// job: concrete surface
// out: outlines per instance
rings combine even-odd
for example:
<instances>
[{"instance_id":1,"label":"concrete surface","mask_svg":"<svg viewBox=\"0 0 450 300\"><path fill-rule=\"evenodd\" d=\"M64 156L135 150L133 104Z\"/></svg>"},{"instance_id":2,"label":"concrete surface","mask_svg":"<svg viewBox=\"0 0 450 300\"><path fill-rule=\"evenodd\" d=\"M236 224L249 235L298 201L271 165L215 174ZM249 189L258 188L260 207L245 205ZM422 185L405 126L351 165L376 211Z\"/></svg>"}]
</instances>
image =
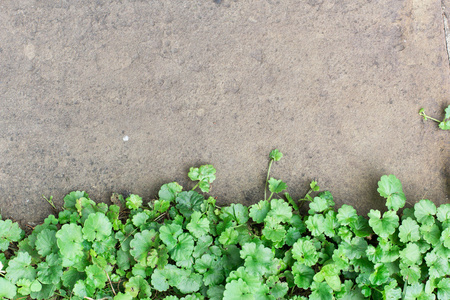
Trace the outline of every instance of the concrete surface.
<instances>
[{"instance_id":1,"label":"concrete surface","mask_svg":"<svg viewBox=\"0 0 450 300\"><path fill-rule=\"evenodd\" d=\"M322 188L332 191L338 205L351 204L364 214L371 208L383 209L384 201L376 194L377 182L382 174L394 174L401 179L410 205L425 197L439 204L449 202L449 132L439 131L435 123L421 119L417 111L424 106L428 114L442 119L443 108L449 105L450 70L444 31L446 2L439 0L367 0L363 1L345 0L249 0L133 1L5 0L0 2L0 203L2 215L33 224L41 221L52 209L40 195L53 195L57 205L61 206L63 196L73 190L86 190L94 200L107 201L112 192L136 193L148 200L155 196L161 184L176 180L188 188L187 173L189 167L211 162L217 168L217 178L211 194L218 197L218 203L240 202L250 204L262 198L268 153L276 147L286 155L273 168L273 177L285 179L294 198L303 196L311 179L317 179Z\"/></svg>"}]
</instances>

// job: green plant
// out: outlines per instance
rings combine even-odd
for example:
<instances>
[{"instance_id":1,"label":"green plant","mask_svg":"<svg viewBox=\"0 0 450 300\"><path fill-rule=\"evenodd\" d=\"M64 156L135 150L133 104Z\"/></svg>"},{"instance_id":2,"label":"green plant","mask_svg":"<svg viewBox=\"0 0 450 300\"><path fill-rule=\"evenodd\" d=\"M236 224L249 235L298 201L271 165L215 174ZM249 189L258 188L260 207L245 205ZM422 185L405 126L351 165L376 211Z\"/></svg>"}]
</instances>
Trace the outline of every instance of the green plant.
<instances>
[{"instance_id":1,"label":"green plant","mask_svg":"<svg viewBox=\"0 0 450 300\"><path fill-rule=\"evenodd\" d=\"M421 108L419 111L419 115L423 117L425 121L426 120L429 119L439 123L439 128L441 128L443 130L450 130L450 104L445 110L445 115L443 120L441 121L430 116L426 115L424 108Z\"/></svg>"},{"instance_id":2,"label":"green plant","mask_svg":"<svg viewBox=\"0 0 450 300\"><path fill-rule=\"evenodd\" d=\"M28 235L12 220L0 220L0 299L112 299L116 300L139 299L374 299L450 299L450 203L436 207L430 200L422 200L399 214L406 202L401 183L394 175L382 176L378 184L378 192L386 201L387 211L371 210L367 219L359 215L352 206L344 204L337 211L331 192L320 192L316 181L312 182L306 196L296 201L285 192L286 200L272 197L286 189L286 184L280 180L269 179L269 168L266 185L271 193L270 197L248 207L238 203L219 208L214 197L206 197L194 190L198 187L206 192L215 178L215 170L210 164L189 170L189 178L198 182L194 189L185 191L177 182L164 184L159 191L158 198L144 205L142 197L133 194L126 198L114 193L111 199L113 204L96 203L84 192L72 192L64 198L64 209L56 216L50 215ZM302 215L297 209L302 203L309 203L308 214ZM271 162L281 159L281 153L277 150L270 155Z\"/></svg>"}]
</instances>

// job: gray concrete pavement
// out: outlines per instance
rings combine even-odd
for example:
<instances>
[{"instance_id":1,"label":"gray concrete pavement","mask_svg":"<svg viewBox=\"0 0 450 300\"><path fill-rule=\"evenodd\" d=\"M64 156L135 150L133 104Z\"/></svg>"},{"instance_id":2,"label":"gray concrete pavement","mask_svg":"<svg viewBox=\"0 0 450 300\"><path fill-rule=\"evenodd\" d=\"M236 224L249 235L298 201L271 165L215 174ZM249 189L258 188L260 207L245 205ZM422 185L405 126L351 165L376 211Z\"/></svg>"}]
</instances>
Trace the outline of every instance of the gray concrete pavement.
<instances>
[{"instance_id":1,"label":"gray concrete pavement","mask_svg":"<svg viewBox=\"0 0 450 300\"><path fill-rule=\"evenodd\" d=\"M377 182L382 174L394 174L402 181L410 205L425 197L439 204L449 202L449 132L439 131L435 123L422 121L417 112L423 106L429 114L441 119L444 107L449 105L450 69L445 39L444 2L432 0L333 1L309 0L222 1L218 4L211 0L179 1L56 1L0 1L0 206L2 215L33 224L40 221L52 211L41 195L54 195L56 204L61 205L64 194L74 190L85 190L97 201L107 201L112 192L136 193L148 200L155 196L160 185L175 180L188 188L187 173L189 167L211 162L218 170L212 193L220 203L240 202L250 204L262 198L268 153L275 147L286 155L273 168L273 176L284 179L294 197L304 196L310 180L316 178L322 188L332 191L338 204L353 204L362 214L373 208L382 209L385 202L376 194Z\"/></svg>"}]
</instances>

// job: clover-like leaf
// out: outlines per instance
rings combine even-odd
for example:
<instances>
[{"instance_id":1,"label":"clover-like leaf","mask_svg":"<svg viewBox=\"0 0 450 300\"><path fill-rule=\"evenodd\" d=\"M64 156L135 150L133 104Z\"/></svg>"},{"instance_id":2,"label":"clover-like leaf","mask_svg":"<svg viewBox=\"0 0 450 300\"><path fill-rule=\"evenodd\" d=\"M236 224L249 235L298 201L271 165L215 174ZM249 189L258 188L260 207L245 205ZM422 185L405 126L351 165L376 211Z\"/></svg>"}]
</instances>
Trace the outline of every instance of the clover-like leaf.
<instances>
[{"instance_id":1,"label":"clover-like leaf","mask_svg":"<svg viewBox=\"0 0 450 300\"><path fill-rule=\"evenodd\" d=\"M64 271L64 272L61 279L64 286L72 290L74 286L78 280L84 280L86 277L85 272L80 272L75 269L76 268L71 267Z\"/></svg>"},{"instance_id":2,"label":"clover-like leaf","mask_svg":"<svg viewBox=\"0 0 450 300\"><path fill-rule=\"evenodd\" d=\"M194 268L197 272L203 275L203 280L205 285L207 286L220 284L224 279L224 274L222 266L220 262L213 256L208 254L204 254L201 258L197 259L195 263Z\"/></svg>"},{"instance_id":3,"label":"clover-like leaf","mask_svg":"<svg viewBox=\"0 0 450 300\"><path fill-rule=\"evenodd\" d=\"M14 284L20 279L27 279L31 281L35 279L36 275L36 271L31 264L31 256L26 252L19 252L15 257L10 260L7 268L6 269L6 277L10 282Z\"/></svg>"},{"instance_id":4,"label":"clover-like leaf","mask_svg":"<svg viewBox=\"0 0 450 300\"><path fill-rule=\"evenodd\" d=\"M410 242L415 242L419 240L420 238L419 226L416 221L410 218L406 218L408 219L402 221L402 223L399 227L399 232L398 236L399 236L401 242L405 243Z\"/></svg>"},{"instance_id":5,"label":"clover-like leaf","mask_svg":"<svg viewBox=\"0 0 450 300\"><path fill-rule=\"evenodd\" d=\"M448 248L450 248L450 227L442 231L440 239L444 246Z\"/></svg>"},{"instance_id":6,"label":"clover-like leaf","mask_svg":"<svg viewBox=\"0 0 450 300\"><path fill-rule=\"evenodd\" d=\"M16 295L17 289L15 285L2 277L0 277L0 298L4 298L13 299Z\"/></svg>"},{"instance_id":7,"label":"clover-like leaf","mask_svg":"<svg viewBox=\"0 0 450 300\"><path fill-rule=\"evenodd\" d=\"M437 293L438 299L442 300L446 299L450 299L450 278L442 278L437 285Z\"/></svg>"},{"instance_id":8,"label":"clover-like leaf","mask_svg":"<svg viewBox=\"0 0 450 300\"><path fill-rule=\"evenodd\" d=\"M302 264L306 265L307 266L312 266L316 264L319 258L318 253L315 247L311 241L304 239L300 239L295 243L294 244L292 250L292 255L294 259L295 259Z\"/></svg>"},{"instance_id":9,"label":"clover-like leaf","mask_svg":"<svg viewBox=\"0 0 450 300\"><path fill-rule=\"evenodd\" d=\"M257 246L254 242L244 244L240 253L241 258L245 260L244 265L247 271L251 274L262 276L266 274L270 274L273 270L275 266L274 255L270 249L261 245Z\"/></svg>"},{"instance_id":10,"label":"clover-like leaf","mask_svg":"<svg viewBox=\"0 0 450 300\"><path fill-rule=\"evenodd\" d=\"M450 120L445 120L439 123L439 128L443 130L450 130Z\"/></svg>"},{"instance_id":11,"label":"clover-like leaf","mask_svg":"<svg viewBox=\"0 0 450 300\"><path fill-rule=\"evenodd\" d=\"M322 212L329 208L327 200L324 198L319 197L315 197L313 200L309 205L310 209L308 212L309 214L313 214L317 213Z\"/></svg>"},{"instance_id":12,"label":"clover-like leaf","mask_svg":"<svg viewBox=\"0 0 450 300\"><path fill-rule=\"evenodd\" d=\"M161 226L159 231L160 233L160 237L163 242L167 247L169 251L173 249L176 246L178 237L183 231L181 226L177 224L173 223L174 224L170 224Z\"/></svg>"},{"instance_id":13,"label":"clover-like leaf","mask_svg":"<svg viewBox=\"0 0 450 300\"><path fill-rule=\"evenodd\" d=\"M254 204L250 206L249 215L253 220L254 222L258 223L262 223L267 215L270 209L270 205L268 201L264 200L260 200L257 204Z\"/></svg>"},{"instance_id":14,"label":"clover-like leaf","mask_svg":"<svg viewBox=\"0 0 450 300\"><path fill-rule=\"evenodd\" d=\"M45 262L40 262L36 270L37 272L38 278L41 283L46 284L57 285L60 281L63 274L62 260L58 254L53 253L48 255Z\"/></svg>"},{"instance_id":15,"label":"clover-like leaf","mask_svg":"<svg viewBox=\"0 0 450 300\"><path fill-rule=\"evenodd\" d=\"M337 216L336 216L339 223L343 225L349 225L353 223L357 220L357 216L358 218L357 212L352 206L344 204L339 208Z\"/></svg>"},{"instance_id":16,"label":"clover-like leaf","mask_svg":"<svg viewBox=\"0 0 450 300\"><path fill-rule=\"evenodd\" d=\"M131 250L130 251L131 254L135 259L138 262L142 265L145 266L147 262L147 257L152 248L155 248L158 243L158 234L153 230L145 230L139 233L136 233L133 239L130 243Z\"/></svg>"},{"instance_id":17,"label":"clover-like leaf","mask_svg":"<svg viewBox=\"0 0 450 300\"><path fill-rule=\"evenodd\" d=\"M408 243L404 249L400 251L400 255L401 259L402 262L408 265L420 265L421 257L420 249L419 248L417 244L413 243Z\"/></svg>"},{"instance_id":18,"label":"clover-like leaf","mask_svg":"<svg viewBox=\"0 0 450 300\"><path fill-rule=\"evenodd\" d=\"M155 200L153 204L153 208L156 212L163 213L167 211L170 207L170 203L169 201L160 199L161 200Z\"/></svg>"},{"instance_id":19,"label":"clover-like leaf","mask_svg":"<svg viewBox=\"0 0 450 300\"><path fill-rule=\"evenodd\" d=\"M267 215L267 216L272 218L277 222L289 222L292 217L292 207L287 202L282 199L272 199L270 203L270 210Z\"/></svg>"},{"instance_id":20,"label":"clover-like leaf","mask_svg":"<svg viewBox=\"0 0 450 300\"><path fill-rule=\"evenodd\" d=\"M221 214L219 216L221 219L225 221L232 220L236 221L239 225L247 223L248 219L249 219L248 208L243 205L239 203L236 204L234 203L227 207L223 207L221 210Z\"/></svg>"},{"instance_id":21,"label":"clover-like leaf","mask_svg":"<svg viewBox=\"0 0 450 300\"><path fill-rule=\"evenodd\" d=\"M278 161L283 157L283 154L277 149L275 149L270 152L269 157L271 160Z\"/></svg>"},{"instance_id":22,"label":"clover-like leaf","mask_svg":"<svg viewBox=\"0 0 450 300\"><path fill-rule=\"evenodd\" d=\"M162 185L158 193L159 198L160 200L164 200L170 202L174 201L179 193L182 191L182 186L180 185L176 182L171 182L173 183L169 183Z\"/></svg>"},{"instance_id":23,"label":"clover-like leaf","mask_svg":"<svg viewBox=\"0 0 450 300\"><path fill-rule=\"evenodd\" d=\"M19 226L18 223L14 223L10 220L0 220L0 251L5 251L8 249L10 242L16 242L22 239L22 238L24 234L22 230Z\"/></svg>"},{"instance_id":24,"label":"clover-like leaf","mask_svg":"<svg viewBox=\"0 0 450 300\"><path fill-rule=\"evenodd\" d=\"M275 178L271 177L268 182L268 187L270 192L275 193L280 193L287 188L287 185L281 180L273 179Z\"/></svg>"},{"instance_id":25,"label":"clover-like leaf","mask_svg":"<svg viewBox=\"0 0 450 300\"><path fill-rule=\"evenodd\" d=\"M414 284L406 286L404 290L404 295L403 299L408 300L420 299L421 300L431 300L436 298L432 295L427 295L424 290L424 285L421 283L414 283Z\"/></svg>"},{"instance_id":26,"label":"clover-like leaf","mask_svg":"<svg viewBox=\"0 0 450 300\"><path fill-rule=\"evenodd\" d=\"M341 281L339 276L341 271L337 266L336 264L332 263L328 263L324 265L323 265L319 272L315 274L313 279L317 282L321 282L325 280L328 285L335 291L337 292L341 290Z\"/></svg>"},{"instance_id":27,"label":"clover-like leaf","mask_svg":"<svg viewBox=\"0 0 450 300\"><path fill-rule=\"evenodd\" d=\"M155 269L151 276L151 283L154 289L161 292L168 290L169 288L170 287L167 279L164 275L164 271L163 270Z\"/></svg>"},{"instance_id":28,"label":"clover-like leaf","mask_svg":"<svg viewBox=\"0 0 450 300\"><path fill-rule=\"evenodd\" d=\"M300 288L305 289L309 288L313 280L314 274L315 274L314 270L310 267L303 264L297 261L293 264L292 269L292 273L294 277L294 281L296 285Z\"/></svg>"},{"instance_id":29,"label":"clover-like leaf","mask_svg":"<svg viewBox=\"0 0 450 300\"><path fill-rule=\"evenodd\" d=\"M151 294L151 289L148 283L142 276L138 275L130 278L125 284L125 290L126 294L130 295L135 299L143 299L149 297L151 297L152 293Z\"/></svg>"},{"instance_id":30,"label":"clover-like leaf","mask_svg":"<svg viewBox=\"0 0 450 300\"><path fill-rule=\"evenodd\" d=\"M69 211L74 212L76 211L75 205L76 205L78 199L83 198L89 198L89 196L86 192L82 191L73 191L64 197L64 208Z\"/></svg>"},{"instance_id":31,"label":"clover-like leaf","mask_svg":"<svg viewBox=\"0 0 450 300\"><path fill-rule=\"evenodd\" d=\"M283 241L286 235L286 232L285 227L278 223L273 223L275 224L268 224L263 228L262 233L267 239L272 241L276 243Z\"/></svg>"},{"instance_id":32,"label":"clover-like leaf","mask_svg":"<svg viewBox=\"0 0 450 300\"><path fill-rule=\"evenodd\" d=\"M345 253L346 257L352 260L354 259L358 259L365 255L368 245L365 239L358 237L353 237L350 242L343 241L339 246L340 250L342 248L343 253Z\"/></svg>"},{"instance_id":33,"label":"clover-like leaf","mask_svg":"<svg viewBox=\"0 0 450 300\"><path fill-rule=\"evenodd\" d=\"M187 228L192 235L197 238L199 238L204 235L208 234L210 222L209 221L206 217L202 217L202 213L197 211L196 211L191 215L191 219L186 228Z\"/></svg>"},{"instance_id":34,"label":"clover-like leaf","mask_svg":"<svg viewBox=\"0 0 450 300\"><path fill-rule=\"evenodd\" d=\"M388 211L384 213L382 219L380 211L376 210L372 210L368 213L369 219L369 224L372 228L376 234L383 238L386 238L394 233L399 224L399 218L395 211Z\"/></svg>"},{"instance_id":35,"label":"clover-like leaf","mask_svg":"<svg viewBox=\"0 0 450 300\"><path fill-rule=\"evenodd\" d=\"M420 228L419 230L422 236L425 241L433 246L437 245L438 244L440 240L441 232L439 226L433 223L429 224L423 224Z\"/></svg>"},{"instance_id":36,"label":"clover-like leaf","mask_svg":"<svg viewBox=\"0 0 450 300\"><path fill-rule=\"evenodd\" d=\"M215 177L216 169L211 165L203 165L198 168L195 168L191 167L188 176L192 181L199 181L199 186L203 193L204 192L209 192L210 186L210 184L217 178Z\"/></svg>"},{"instance_id":37,"label":"clover-like leaf","mask_svg":"<svg viewBox=\"0 0 450 300\"><path fill-rule=\"evenodd\" d=\"M234 299L251 300L255 299L254 295L245 282L240 278L239 279L230 281L226 284L225 289L223 295L223 299L227 300L228 299Z\"/></svg>"},{"instance_id":38,"label":"clover-like leaf","mask_svg":"<svg viewBox=\"0 0 450 300\"><path fill-rule=\"evenodd\" d=\"M406 282L410 283L408 284L413 284L418 282L421 276L421 270L419 266L418 265L410 264L400 263L399 268L400 266L400 274L402 275Z\"/></svg>"},{"instance_id":39,"label":"clover-like leaf","mask_svg":"<svg viewBox=\"0 0 450 300\"><path fill-rule=\"evenodd\" d=\"M215 178L215 172L216 172L215 168L211 165L203 165L198 168L191 167L188 176L192 181L196 181L200 180L200 181L204 180L210 182L211 182L216 179Z\"/></svg>"},{"instance_id":40,"label":"clover-like leaf","mask_svg":"<svg viewBox=\"0 0 450 300\"><path fill-rule=\"evenodd\" d=\"M314 214L316 215L311 215L306 219L305 223L308 229L314 237L315 236L319 236L323 234L324 232L325 219L323 215L321 214Z\"/></svg>"},{"instance_id":41,"label":"clover-like leaf","mask_svg":"<svg viewBox=\"0 0 450 300\"><path fill-rule=\"evenodd\" d=\"M424 199L420 201L414 205L414 214L418 222L424 224L433 224L435 219L434 220L434 215L436 215L437 211L437 209L434 203L429 200Z\"/></svg>"},{"instance_id":42,"label":"clover-like leaf","mask_svg":"<svg viewBox=\"0 0 450 300\"><path fill-rule=\"evenodd\" d=\"M332 300L333 298L333 291L330 286L326 283L325 282L321 282L319 283L314 281L311 286L311 288L312 292L308 299L315 300Z\"/></svg>"},{"instance_id":43,"label":"clover-like leaf","mask_svg":"<svg viewBox=\"0 0 450 300\"><path fill-rule=\"evenodd\" d=\"M132 210L136 210L141 207L143 202L141 197L137 195L133 194L132 194L126 198L126 205L128 209Z\"/></svg>"},{"instance_id":44,"label":"clover-like leaf","mask_svg":"<svg viewBox=\"0 0 450 300\"><path fill-rule=\"evenodd\" d=\"M437 209L437 211L436 216L439 221L443 223L446 222L450 222L450 204L441 204Z\"/></svg>"},{"instance_id":45,"label":"clover-like leaf","mask_svg":"<svg viewBox=\"0 0 450 300\"><path fill-rule=\"evenodd\" d=\"M41 256L46 256L52 253L56 253L58 250L56 235L56 231L48 229L45 229L38 233L35 244L36 248Z\"/></svg>"},{"instance_id":46,"label":"clover-like leaf","mask_svg":"<svg viewBox=\"0 0 450 300\"><path fill-rule=\"evenodd\" d=\"M201 206L204 200L205 200L203 196L198 193L194 191L184 191L180 193L179 193L177 197L176 198L176 203L177 201L176 207L180 212L182 214L186 217L189 218L194 211L199 211L201 210Z\"/></svg>"},{"instance_id":47,"label":"clover-like leaf","mask_svg":"<svg viewBox=\"0 0 450 300\"><path fill-rule=\"evenodd\" d=\"M86 282L87 283L91 286L100 289L104 288L107 280L108 278L106 273L103 269L96 265L89 265L85 270L87 275Z\"/></svg>"},{"instance_id":48,"label":"clover-like leaf","mask_svg":"<svg viewBox=\"0 0 450 300\"><path fill-rule=\"evenodd\" d=\"M402 185L399 179L398 179L393 175L383 175L378 183L378 187L377 191L379 192L381 196L387 199L386 204L387 208L396 211L401 208L405 205L406 199L402 189Z\"/></svg>"},{"instance_id":49,"label":"clover-like leaf","mask_svg":"<svg viewBox=\"0 0 450 300\"><path fill-rule=\"evenodd\" d=\"M63 259L63 267L69 267L73 265L79 261L84 255L82 242L84 241L82 233L82 228L78 225L72 223L63 225L59 231L55 235L57 239L57 244L60 250L61 255Z\"/></svg>"},{"instance_id":50,"label":"clover-like leaf","mask_svg":"<svg viewBox=\"0 0 450 300\"><path fill-rule=\"evenodd\" d=\"M178 263L184 261L191 259L192 254L194 249L194 241L192 237L192 236L187 233L184 233L178 236L178 240L176 245L170 252L171 258Z\"/></svg>"},{"instance_id":51,"label":"clover-like leaf","mask_svg":"<svg viewBox=\"0 0 450 300\"><path fill-rule=\"evenodd\" d=\"M428 270L430 277L434 277L438 278L444 276L445 276L450 272L450 268L448 259L439 255L432 251L433 252L428 252L425 257L425 262L429 269Z\"/></svg>"},{"instance_id":52,"label":"clover-like leaf","mask_svg":"<svg viewBox=\"0 0 450 300\"><path fill-rule=\"evenodd\" d=\"M239 234L233 227L228 227L230 228L226 228L221 234L218 240L222 245L232 245L237 243L238 242Z\"/></svg>"},{"instance_id":53,"label":"clover-like leaf","mask_svg":"<svg viewBox=\"0 0 450 300\"><path fill-rule=\"evenodd\" d=\"M140 212L136 214L132 217L132 222L134 226L138 227L138 228L146 224L147 220L149 219L149 215L147 213L143 212Z\"/></svg>"},{"instance_id":54,"label":"clover-like leaf","mask_svg":"<svg viewBox=\"0 0 450 300\"><path fill-rule=\"evenodd\" d=\"M108 218L101 212L90 214L85 222L82 230L84 238L89 241L93 241L96 240L101 241L107 238L111 234L112 230L112 225Z\"/></svg>"}]
</instances>

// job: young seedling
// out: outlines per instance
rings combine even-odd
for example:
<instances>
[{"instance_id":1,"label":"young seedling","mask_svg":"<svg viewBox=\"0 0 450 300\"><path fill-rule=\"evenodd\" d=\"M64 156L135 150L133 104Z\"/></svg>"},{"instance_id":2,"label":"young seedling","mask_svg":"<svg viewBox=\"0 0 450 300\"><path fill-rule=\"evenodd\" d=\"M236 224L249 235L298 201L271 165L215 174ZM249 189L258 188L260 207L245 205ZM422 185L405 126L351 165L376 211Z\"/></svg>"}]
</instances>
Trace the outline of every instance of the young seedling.
<instances>
[{"instance_id":1,"label":"young seedling","mask_svg":"<svg viewBox=\"0 0 450 300\"><path fill-rule=\"evenodd\" d=\"M267 185L268 187L270 173L271 167L274 161L280 161L283 156L283 154L277 149L275 149L271 151L269 155L270 160L267 174L265 187L264 192L264 199L267 200ZM273 195L273 192L272 193Z\"/></svg>"},{"instance_id":2,"label":"young seedling","mask_svg":"<svg viewBox=\"0 0 450 300\"><path fill-rule=\"evenodd\" d=\"M419 115L423 117L425 121L429 119L439 123L439 128L443 130L450 130L450 104L445 110L445 116L443 120L441 121L426 114L424 108L421 108L419 111Z\"/></svg>"},{"instance_id":3,"label":"young seedling","mask_svg":"<svg viewBox=\"0 0 450 300\"><path fill-rule=\"evenodd\" d=\"M199 181L191 190L195 190L198 186L202 192L208 193L210 191L210 187L211 183L217 178L215 177L216 169L211 165L203 165L198 168L191 167L188 176L192 181Z\"/></svg>"},{"instance_id":4,"label":"young seedling","mask_svg":"<svg viewBox=\"0 0 450 300\"><path fill-rule=\"evenodd\" d=\"M56 211L57 209L53 202L53 196L50 196L50 198L46 198L43 194L42 196Z\"/></svg>"}]
</instances>

